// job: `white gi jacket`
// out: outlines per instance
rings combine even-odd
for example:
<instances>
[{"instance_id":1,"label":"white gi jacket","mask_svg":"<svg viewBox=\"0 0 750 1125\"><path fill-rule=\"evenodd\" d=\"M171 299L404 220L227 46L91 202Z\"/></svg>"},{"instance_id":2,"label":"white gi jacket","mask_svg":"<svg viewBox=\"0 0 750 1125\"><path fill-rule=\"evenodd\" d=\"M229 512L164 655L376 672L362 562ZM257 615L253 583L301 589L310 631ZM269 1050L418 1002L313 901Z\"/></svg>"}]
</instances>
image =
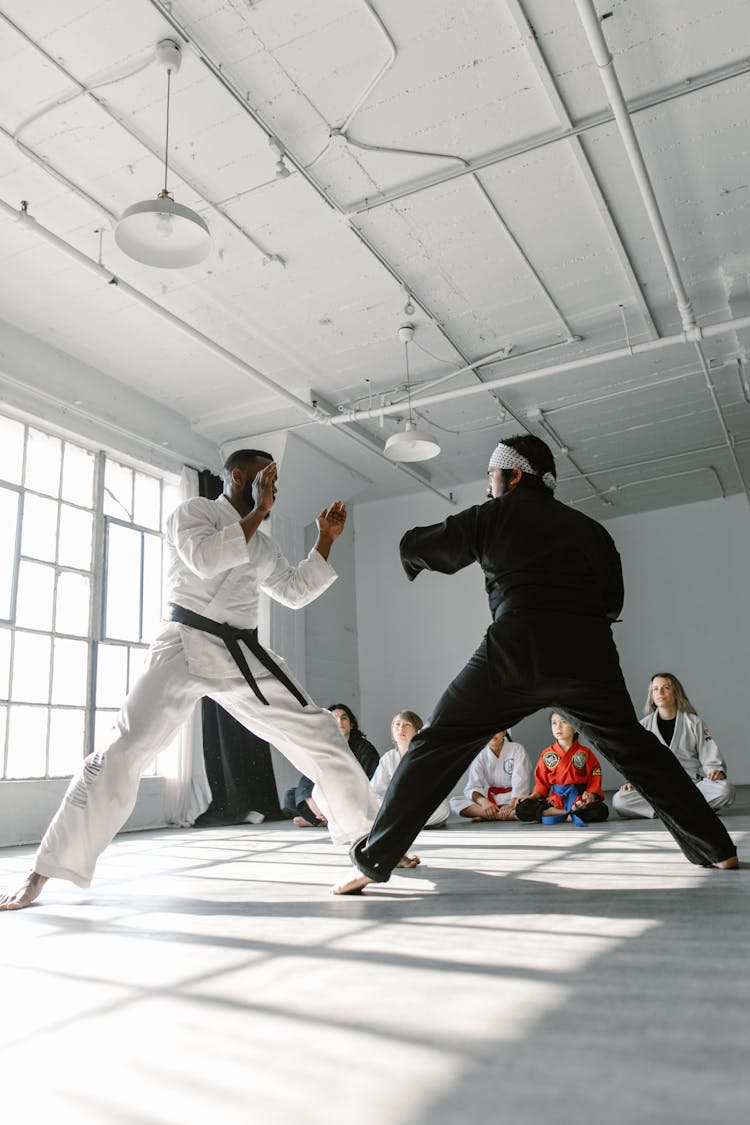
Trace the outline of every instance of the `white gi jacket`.
<instances>
[{"instance_id":1,"label":"white gi jacket","mask_svg":"<svg viewBox=\"0 0 750 1125\"><path fill-rule=\"evenodd\" d=\"M379 804L383 801L387 789L397 769L401 759L398 749L393 748L381 756L378 767L370 780L370 785ZM445 799L427 820L425 827L433 827L444 823L450 813L449 803Z\"/></svg>"},{"instance_id":2,"label":"white gi jacket","mask_svg":"<svg viewBox=\"0 0 750 1125\"><path fill-rule=\"evenodd\" d=\"M501 749L500 755L496 757L489 746L485 747L474 760L470 768L463 796L451 798L451 805L454 811L459 813L474 801L473 793L478 792L487 798L490 788L509 789L509 791L494 794L495 803L499 806L509 804L513 798L529 795L533 787L533 778L531 762L522 744L506 739Z\"/></svg>"},{"instance_id":3,"label":"white gi jacket","mask_svg":"<svg viewBox=\"0 0 750 1125\"><path fill-rule=\"evenodd\" d=\"M727 767L716 743L707 730L698 715L677 711L674 733L669 748L693 780L700 780L707 777L711 770L720 770L727 774ZM659 731L657 719L659 713L655 710L640 720L641 725L656 735L662 743L666 744Z\"/></svg>"},{"instance_id":4,"label":"white gi jacket","mask_svg":"<svg viewBox=\"0 0 750 1125\"><path fill-rule=\"evenodd\" d=\"M333 583L337 576L330 564L314 549L296 566L292 566L269 535L258 528L248 543L239 524L241 516L223 494L216 500L194 498L179 506L169 518L167 525L167 599L213 620L246 629L257 628L260 590L290 608L302 607L311 602ZM182 642L189 670L196 675L215 678L227 678L237 676L237 667L221 638L175 623L167 623L156 639L155 646L173 643L177 631Z\"/></svg>"}]
</instances>

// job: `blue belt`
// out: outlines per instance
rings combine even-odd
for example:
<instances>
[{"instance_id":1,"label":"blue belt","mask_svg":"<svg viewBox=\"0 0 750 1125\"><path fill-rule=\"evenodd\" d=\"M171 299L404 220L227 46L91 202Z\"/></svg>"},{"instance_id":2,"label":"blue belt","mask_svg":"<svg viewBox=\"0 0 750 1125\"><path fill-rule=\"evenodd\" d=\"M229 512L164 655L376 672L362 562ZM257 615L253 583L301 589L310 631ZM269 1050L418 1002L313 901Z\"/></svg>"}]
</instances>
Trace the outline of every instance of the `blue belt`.
<instances>
[{"instance_id":1,"label":"blue belt","mask_svg":"<svg viewBox=\"0 0 750 1125\"><path fill-rule=\"evenodd\" d=\"M550 787L551 792L563 797L563 807L566 814L570 814L571 821L579 826L585 826L586 822L579 816L571 811L576 799L587 789L584 783L571 783L564 785L555 784ZM543 815L540 821L544 824L558 823L567 818L553 815Z\"/></svg>"}]
</instances>

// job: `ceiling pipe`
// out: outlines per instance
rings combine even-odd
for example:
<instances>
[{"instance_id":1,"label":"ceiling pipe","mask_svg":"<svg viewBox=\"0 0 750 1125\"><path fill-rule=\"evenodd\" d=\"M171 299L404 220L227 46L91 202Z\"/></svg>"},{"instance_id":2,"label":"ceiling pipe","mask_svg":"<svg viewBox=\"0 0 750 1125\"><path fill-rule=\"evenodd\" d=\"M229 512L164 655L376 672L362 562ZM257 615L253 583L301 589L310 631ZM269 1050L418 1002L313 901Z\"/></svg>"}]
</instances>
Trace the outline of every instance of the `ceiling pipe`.
<instances>
[{"instance_id":1,"label":"ceiling pipe","mask_svg":"<svg viewBox=\"0 0 750 1125\"><path fill-rule=\"evenodd\" d=\"M614 67L614 62L603 33L593 0L574 0L582 24L613 114L614 120L624 147L663 262L678 304L683 330L688 333L696 328L695 316L691 301L686 291L656 198L619 80Z\"/></svg>"},{"instance_id":2,"label":"ceiling pipe","mask_svg":"<svg viewBox=\"0 0 750 1125\"><path fill-rule=\"evenodd\" d=\"M584 146L576 135L569 140L569 149L589 190L592 199L630 288L649 335L654 337L659 335L644 293L639 282L633 265ZM564 128L571 130L573 123L552 71L543 52L538 38L529 20L521 0L504 0L504 5L516 25L530 59L539 77L549 102Z\"/></svg>"},{"instance_id":3,"label":"ceiling pipe","mask_svg":"<svg viewBox=\"0 0 750 1125\"><path fill-rule=\"evenodd\" d=\"M387 261L362 230L352 222L330 194L309 171L311 165L304 165L289 149L285 148L286 157L316 193L334 213L346 219L348 228L398 284L400 289L408 291L411 297L420 307L427 317L439 330L446 341L461 358L468 370L475 370L481 391L486 385L460 347L447 330L441 320L406 282L393 265ZM209 56L173 12L171 5L161 0L149 0L150 4L168 23L179 37L194 50L204 66L250 117L266 136L276 135L274 131L236 85L223 71L222 67ZM523 421L515 415L510 407L493 396L504 411L525 428ZM579 337L571 336L569 340L560 343L576 341Z\"/></svg>"},{"instance_id":4,"label":"ceiling pipe","mask_svg":"<svg viewBox=\"0 0 750 1125\"><path fill-rule=\"evenodd\" d=\"M701 466L688 470L641 479L613 486L606 491L612 494L617 494L627 489L704 472L711 472L716 479L722 499L726 499L726 493L717 470L712 466ZM596 498L592 495L566 501L566 503L573 505L587 502Z\"/></svg>"},{"instance_id":5,"label":"ceiling pipe","mask_svg":"<svg viewBox=\"0 0 750 1125\"><path fill-rule=\"evenodd\" d=\"M163 161L162 154L134 129L128 121L114 112L105 100L97 96L96 91L100 86L88 87L72 74L65 66L4 13L0 12L0 19L17 34L68 81L76 88L75 96L86 96L102 111L115 122L159 162ZM58 105L52 105L23 122L14 135L2 129L2 133L9 139L30 159L74 193L102 213L109 225L114 227L119 217L53 166L43 157L21 141L18 135L22 129L48 112L52 112ZM267 252L258 242L217 203L212 201L183 174L173 165L172 170L187 188L203 199L207 207L238 232L261 257L264 265L273 263L284 267L286 263L280 255ZM123 81L134 75L124 75L116 81Z\"/></svg>"},{"instance_id":6,"label":"ceiling pipe","mask_svg":"<svg viewBox=\"0 0 750 1125\"><path fill-rule=\"evenodd\" d=\"M382 414L398 414L404 409L402 404L328 415L288 391L132 286L118 278L102 264L89 257L42 225L24 210L18 210L0 198L0 213L14 221L23 223L35 234L106 283L114 286L157 315L303 413L309 423L343 426L348 422L377 418ZM504 386L517 385L550 375L579 370L631 356L683 345L688 342L683 332L671 336L551 365L529 371L427 396L413 398L415 408L469 396ZM705 339L750 328L750 315L707 325L700 330ZM389 467L398 469L450 502L454 502L451 494L442 493L406 467L388 461ZM369 449L385 460L377 445ZM364 439L356 438L357 444L364 445Z\"/></svg>"},{"instance_id":7,"label":"ceiling pipe","mask_svg":"<svg viewBox=\"0 0 750 1125\"><path fill-rule=\"evenodd\" d=\"M576 137L611 123L614 119L613 113L604 111L583 120L577 125L489 153L469 161L466 167L450 169L395 188L372 197L366 197L348 206L343 214L352 217L397 202L412 195L435 188L454 180ZM739 63L709 71L695 77L690 77L654 93L634 99L629 104L630 113L636 114L750 73L750 59L744 59Z\"/></svg>"},{"instance_id":8,"label":"ceiling pipe","mask_svg":"<svg viewBox=\"0 0 750 1125\"><path fill-rule=\"evenodd\" d=\"M692 303L684 285L627 105L593 0L574 0L579 16L613 113L615 122L634 176L637 188L648 217L654 237L676 299L686 339L695 345L709 394L738 477L748 502L750 505L750 487L744 476L735 451L733 441L713 386L704 352L701 345L702 331L697 325Z\"/></svg>"},{"instance_id":9,"label":"ceiling pipe","mask_svg":"<svg viewBox=\"0 0 750 1125\"><path fill-rule=\"evenodd\" d=\"M640 459L636 462L627 462L614 465L610 465L605 468L590 470L590 475L595 476L641 468L645 465L657 464L671 461L686 456L694 456L718 453L726 453L726 447L723 443L686 450L682 450L652 458ZM578 476L562 477L557 477L557 484L572 483L578 480ZM738 446L750 446L750 440L738 442Z\"/></svg>"},{"instance_id":10,"label":"ceiling pipe","mask_svg":"<svg viewBox=\"0 0 750 1125\"><path fill-rule=\"evenodd\" d=\"M527 411L527 417L529 421L540 426L557 447L560 455L565 456L578 474L579 478L585 481L599 500L605 506L612 506L612 501L594 484L590 474L583 469L571 452L570 448L561 438L551 424L547 421L541 408L533 407Z\"/></svg>"},{"instance_id":11,"label":"ceiling pipe","mask_svg":"<svg viewBox=\"0 0 750 1125\"><path fill-rule=\"evenodd\" d=\"M42 225L23 207L18 211L0 198L0 213L25 226L43 240L107 284L115 286L134 301L147 309L253 380L303 413L310 422L320 422L325 420L323 412L292 393L213 340L114 274L102 264L89 257ZM420 475L401 465L396 466L386 457L378 445L344 428L343 433L355 443L373 453L392 468L396 468L451 503L455 502L452 495L441 492Z\"/></svg>"},{"instance_id":12,"label":"ceiling pipe","mask_svg":"<svg viewBox=\"0 0 750 1125\"><path fill-rule=\"evenodd\" d=\"M581 370L636 355L658 351L692 342L683 331L672 335L545 366L516 374L503 376L465 387L422 396L414 394L412 400L415 409L503 388L519 385L552 375ZM325 420L326 424L342 425L348 422L379 418L382 414L389 415L398 414L403 411L403 403L397 403L365 409L343 412ZM750 314L727 321L707 325L699 329L705 339L750 328Z\"/></svg>"}]
</instances>

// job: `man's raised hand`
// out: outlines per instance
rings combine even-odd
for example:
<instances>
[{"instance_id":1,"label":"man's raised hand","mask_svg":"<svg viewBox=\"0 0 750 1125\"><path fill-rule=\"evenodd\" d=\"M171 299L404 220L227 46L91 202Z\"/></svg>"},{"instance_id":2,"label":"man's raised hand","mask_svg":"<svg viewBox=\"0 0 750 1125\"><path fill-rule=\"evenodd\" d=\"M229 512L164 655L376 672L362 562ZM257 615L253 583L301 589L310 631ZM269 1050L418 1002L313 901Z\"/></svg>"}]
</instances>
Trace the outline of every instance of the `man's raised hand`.
<instances>
[{"instance_id":1,"label":"man's raised hand","mask_svg":"<svg viewBox=\"0 0 750 1125\"><path fill-rule=\"evenodd\" d=\"M333 502L328 508L324 508L317 518L317 525L320 533L334 539L338 537L342 532L344 528L346 520L346 509L344 504L340 499Z\"/></svg>"},{"instance_id":2,"label":"man's raised hand","mask_svg":"<svg viewBox=\"0 0 750 1125\"><path fill-rule=\"evenodd\" d=\"M276 492L275 488L278 470L277 463L272 461L255 476L252 486L252 492L255 510L269 512L272 508Z\"/></svg>"}]
</instances>

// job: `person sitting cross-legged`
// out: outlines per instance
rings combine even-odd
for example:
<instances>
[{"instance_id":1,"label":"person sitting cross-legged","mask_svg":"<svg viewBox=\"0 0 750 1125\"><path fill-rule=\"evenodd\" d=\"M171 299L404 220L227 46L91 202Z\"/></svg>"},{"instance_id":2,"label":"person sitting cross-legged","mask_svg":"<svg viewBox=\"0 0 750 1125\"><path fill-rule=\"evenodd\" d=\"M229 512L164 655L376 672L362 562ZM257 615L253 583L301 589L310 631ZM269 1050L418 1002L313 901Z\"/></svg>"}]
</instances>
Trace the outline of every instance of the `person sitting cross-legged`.
<instances>
[{"instance_id":1,"label":"person sitting cross-legged","mask_svg":"<svg viewBox=\"0 0 750 1125\"><path fill-rule=\"evenodd\" d=\"M357 717L348 705L341 703L328 707L333 716L352 753L364 771L368 779L372 778L378 766L380 759L376 749L360 729ZM326 816L312 796L314 783L311 779L303 775L296 786L290 788L284 793L283 802L284 812L290 816L297 827L325 827L327 823Z\"/></svg>"},{"instance_id":2,"label":"person sitting cross-legged","mask_svg":"<svg viewBox=\"0 0 750 1125\"><path fill-rule=\"evenodd\" d=\"M734 788L728 780L726 765L716 743L691 704L680 681L672 673L656 673L651 679L641 724L670 749L712 809L719 810L732 804L735 794ZM612 803L616 814L623 818L654 818L654 807L627 781L615 794Z\"/></svg>"},{"instance_id":3,"label":"person sitting cross-legged","mask_svg":"<svg viewBox=\"0 0 750 1125\"><path fill-rule=\"evenodd\" d=\"M516 820L515 808L520 798L528 794L532 783L531 762L522 744L512 741L509 736L510 732L500 731L493 736L471 765L463 796L450 798L452 810L461 816L477 821L495 821Z\"/></svg>"},{"instance_id":4,"label":"person sitting cross-legged","mask_svg":"<svg viewBox=\"0 0 750 1125\"><path fill-rule=\"evenodd\" d=\"M592 751L578 742L577 732L561 714L554 711L551 715L551 728L555 741L541 753L535 772L535 786L530 796L519 801L515 811L518 819L524 821L540 821L544 824L561 823L569 816L579 826L607 820L609 813L601 788L601 767L598 759Z\"/></svg>"},{"instance_id":5,"label":"person sitting cross-legged","mask_svg":"<svg viewBox=\"0 0 750 1125\"><path fill-rule=\"evenodd\" d=\"M378 802L382 802L389 785L402 759L407 753L411 739L423 728L423 721L416 712L409 710L397 712L391 723L391 734L394 741L394 747L383 755L376 771L371 778L371 787ZM450 804L444 799L430 816L424 826L426 828L443 828L450 813Z\"/></svg>"}]
</instances>

